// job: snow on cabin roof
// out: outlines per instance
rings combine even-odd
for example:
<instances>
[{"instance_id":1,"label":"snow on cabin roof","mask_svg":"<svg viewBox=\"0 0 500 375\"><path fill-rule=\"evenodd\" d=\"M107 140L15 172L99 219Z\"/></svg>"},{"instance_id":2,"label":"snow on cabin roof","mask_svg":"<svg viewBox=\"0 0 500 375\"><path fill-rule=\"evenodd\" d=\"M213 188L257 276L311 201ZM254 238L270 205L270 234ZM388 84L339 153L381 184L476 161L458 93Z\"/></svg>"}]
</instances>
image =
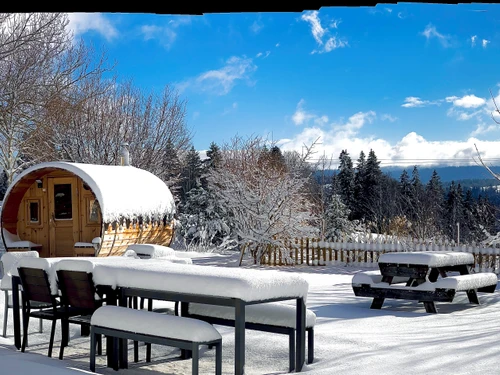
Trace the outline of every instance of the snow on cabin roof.
<instances>
[{"instance_id":1,"label":"snow on cabin roof","mask_svg":"<svg viewBox=\"0 0 500 375\"><path fill-rule=\"evenodd\" d=\"M102 165L64 162L47 162L38 164L27 169L17 176L6 192L6 197L14 185L23 177L36 170L47 168L56 168L66 170L73 173L82 179L94 193L100 205L103 222L108 223L120 220L122 218L132 219L138 216L156 217L161 218L165 215L173 215L175 211L175 203L171 192L167 185L159 178L148 171L131 166Z\"/></svg>"}]
</instances>

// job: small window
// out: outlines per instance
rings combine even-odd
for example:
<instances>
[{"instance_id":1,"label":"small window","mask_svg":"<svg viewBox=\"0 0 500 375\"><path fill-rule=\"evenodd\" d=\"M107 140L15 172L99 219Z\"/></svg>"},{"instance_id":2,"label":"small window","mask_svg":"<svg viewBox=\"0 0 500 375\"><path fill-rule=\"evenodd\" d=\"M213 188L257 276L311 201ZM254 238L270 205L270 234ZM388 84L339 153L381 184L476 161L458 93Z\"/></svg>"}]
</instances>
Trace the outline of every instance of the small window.
<instances>
[{"instance_id":1,"label":"small window","mask_svg":"<svg viewBox=\"0 0 500 375\"><path fill-rule=\"evenodd\" d=\"M96 199L88 199L88 205L87 203L88 211L88 222L91 223L98 223L99 221L99 207L98 203Z\"/></svg>"},{"instance_id":2,"label":"small window","mask_svg":"<svg viewBox=\"0 0 500 375\"><path fill-rule=\"evenodd\" d=\"M54 197L55 219L61 220L65 220L72 219L72 205L71 184L54 184Z\"/></svg>"},{"instance_id":3,"label":"small window","mask_svg":"<svg viewBox=\"0 0 500 375\"><path fill-rule=\"evenodd\" d=\"M29 222L33 224L38 224L40 221L40 206L38 201L30 201L29 200L28 205Z\"/></svg>"}]
</instances>

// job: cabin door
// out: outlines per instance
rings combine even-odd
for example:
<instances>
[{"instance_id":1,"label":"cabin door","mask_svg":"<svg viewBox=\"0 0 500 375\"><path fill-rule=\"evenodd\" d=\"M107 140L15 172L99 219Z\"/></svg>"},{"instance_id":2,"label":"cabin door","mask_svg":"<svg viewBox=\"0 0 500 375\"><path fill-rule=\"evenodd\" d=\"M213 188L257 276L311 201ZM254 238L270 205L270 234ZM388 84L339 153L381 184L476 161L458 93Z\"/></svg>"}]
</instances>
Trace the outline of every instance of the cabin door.
<instances>
[{"instance_id":1,"label":"cabin door","mask_svg":"<svg viewBox=\"0 0 500 375\"><path fill-rule=\"evenodd\" d=\"M53 177L48 179L49 211L49 248L51 257L70 257L74 256L74 243L79 242L78 217L79 219L78 204L77 177Z\"/></svg>"}]
</instances>

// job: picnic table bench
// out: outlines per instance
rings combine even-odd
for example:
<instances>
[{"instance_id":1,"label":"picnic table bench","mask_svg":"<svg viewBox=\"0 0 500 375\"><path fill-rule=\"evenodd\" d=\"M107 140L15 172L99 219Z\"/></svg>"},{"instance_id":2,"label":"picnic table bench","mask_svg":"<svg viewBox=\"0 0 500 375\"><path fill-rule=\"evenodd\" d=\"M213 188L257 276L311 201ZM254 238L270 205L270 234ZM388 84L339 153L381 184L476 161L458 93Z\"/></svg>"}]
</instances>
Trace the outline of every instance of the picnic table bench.
<instances>
[{"instance_id":1,"label":"picnic table bench","mask_svg":"<svg viewBox=\"0 0 500 375\"><path fill-rule=\"evenodd\" d=\"M493 293L496 289L499 277L494 273L471 273L474 262L473 255L469 253L436 251L419 252L384 253L379 258L379 271L366 271L355 274L352 280L352 286L355 296L372 297L373 301L371 305L371 309L380 309L386 298L397 299L414 300L422 302L427 313L437 313L435 302L452 302L457 292L465 291L471 304L479 304L477 292Z\"/></svg>"}]
</instances>

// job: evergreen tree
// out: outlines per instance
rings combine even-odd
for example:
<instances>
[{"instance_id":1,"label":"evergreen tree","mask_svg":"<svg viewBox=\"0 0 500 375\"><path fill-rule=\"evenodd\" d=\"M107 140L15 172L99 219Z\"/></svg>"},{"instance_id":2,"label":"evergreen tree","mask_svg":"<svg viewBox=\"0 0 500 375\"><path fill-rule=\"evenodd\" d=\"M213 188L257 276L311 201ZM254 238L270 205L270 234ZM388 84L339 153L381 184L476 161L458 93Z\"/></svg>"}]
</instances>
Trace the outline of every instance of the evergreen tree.
<instances>
[{"instance_id":1,"label":"evergreen tree","mask_svg":"<svg viewBox=\"0 0 500 375\"><path fill-rule=\"evenodd\" d=\"M464 210L462 189L459 183L457 186L453 180L450 186L445 203L446 204L446 208L444 220L446 224L446 230L445 232L450 239L457 241L458 237L457 236L458 228L457 223L463 223L464 221L463 214Z\"/></svg>"},{"instance_id":2,"label":"evergreen tree","mask_svg":"<svg viewBox=\"0 0 500 375\"><path fill-rule=\"evenodd\" d=\"M345 236L351 234L355 229L355 223L349 220L349 210L345 204L342 201L339 195L333 194L325 212L325 238L333 240L339 240Z\"/></svg>"},{"instance_id":3,"label":"evergreen tree","mask_svg":"<svg viewBox=\"0 0 500 375\"><path fill-rule=\"evenodd\" d=\"M342 150L339 157L340 162L339 167L339 171L337 177L338 184L342 201L347 207L351 211L353 210L355 201L354 198L354 181L355 175L352 160L348 154L347 150Z\"/></svg>"},{"instance_id":4,"label":"evergreen tree","mask_svg":"<svg viewBox=\"0 0 500 375\"><path fill-rule=\"evenodd\" d=\"M187 193L193 188L201 185L201 177L203 172L202 163L199 153L195 149L192 145L185 158L183 170L181 175L182 179L182 183L181 200L183 201L187 198Z\"/></svg>"},{"instance_id":5,"label":"evergreen tree","mask_svg":"<svg viewBox=\"0 0 500 375\"><path fill-rule=\"evenodd\" d=\"M367 157L365 173L363 184L363 193L361 199L362 204L365 211L365 218L378 226L381 219L382 219L378 214L376 207L380 207L381 199L381 186L382 172L380 168L380 163L377 159L375 152L371 149Z\"/></svg>"},{"instance_id":6,"label":"evergreen tree","mask_svg":"<svg viewBox=\"0 0 500 375\"><path fill-rule=\"evenodd\" d=\"M400 210L403 215L409 220L413 219L412 218L413 212L413 203L412 199L413 195L413 191L409 176L405 168L400 176L399 184Z\"/></svg>"},{"instance_id":7,"label":"evergreen tree","mask_svg":"<svg viewBox=\"0 0 500 375\"><path fill-rule=\"evenodd\" d=\"M354 202L352 210L352 218L358 220L362 219L364 217L365 209L365 195L364 187L365 189L366 169L366 157L363 151L361 151L358 159L355 172L354 185Z\"/></svg>"},{"instance_id":8,"label":"evergreen tree","mask_svg":"<svg viewBox=\"0 0 500 375\"><path fill-rule=\"evenodd\" d=\"M172 141L169 139L163 152L163 168L166 172L165 173L165 182L178 202L180 198L180 194L181 186L180 186L182 166L181 162L179 158L177 150L174 145Z\"/></svg>"},{"instance_id":9,"label":"evergreen tree","mask_svg":"<svg viewBox=\"0 0 500 375\"><path fill-rule=\"evenodd\" d=\"M430 233L436 234L440 233L443 227L443 219L444 201L445 195L443 187L439 176L436 170L434 170L430 179L425 189L426 194L426 198L424 206L426 216L424 217L429 221L429 225L433 227L430 231L429 235L431 235Z\"/></svg>"},{"instance_id":10,"label":"evergreen tree","mask_svg":"<svg viewBox=\"0 0 500 375\"><path fill-rule=\"evenodd\" d=\"M222 159L222 157L221 152L219 147L216 143L212 142L211 143L209 149L206 154L207 154L208 159L205 160L208 164L208 168L210 168L217 167L220 163Z\"/></svg>"}]
</instances>

